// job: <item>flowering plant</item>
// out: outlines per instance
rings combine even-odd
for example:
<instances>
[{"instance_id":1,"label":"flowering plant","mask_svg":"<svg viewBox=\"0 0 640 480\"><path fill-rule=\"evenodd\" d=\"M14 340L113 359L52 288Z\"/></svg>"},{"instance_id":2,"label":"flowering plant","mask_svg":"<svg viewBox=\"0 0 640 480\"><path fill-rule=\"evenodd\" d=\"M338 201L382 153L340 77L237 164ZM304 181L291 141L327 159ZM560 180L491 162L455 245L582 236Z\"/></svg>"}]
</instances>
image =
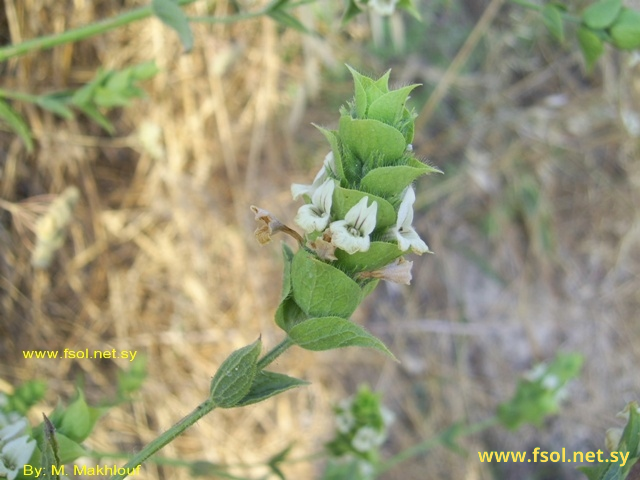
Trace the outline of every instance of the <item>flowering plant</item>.
<instances>
[{"instance_id":1,"label":"flowering plant","mask_svg":"<svg viewBox=\"0 0 640 480\"><path fill-rule=\"evenodd\" d=\"M410 93L418 85L410 85L394 90L388 89L389 71L376 81L351 69L355 85L355 98L340 109L341 115L337 131L318 127L332 147L311 185L293 184L291 191L294 199L304 199L305 203L299 209L294 221L304 232L304 238L263 209L251 207L262 225L255 234L262 244L269 242L273 233L283 231L296 239L300 246L296 253L284 245L284 278L281 302L276 313L276 324L287 333L289 341L309 350L324 350L354 345L372 347L391 355L382 342L348 319L359 304L376 286L381 279L402 284L410 284L412 263L402 256L410 252L421 254L430 250L412 226L415 194L412 184L419 176L439 171L417 159L412 148L415 115L405 105Z\"/></svg>"}]
</instances>

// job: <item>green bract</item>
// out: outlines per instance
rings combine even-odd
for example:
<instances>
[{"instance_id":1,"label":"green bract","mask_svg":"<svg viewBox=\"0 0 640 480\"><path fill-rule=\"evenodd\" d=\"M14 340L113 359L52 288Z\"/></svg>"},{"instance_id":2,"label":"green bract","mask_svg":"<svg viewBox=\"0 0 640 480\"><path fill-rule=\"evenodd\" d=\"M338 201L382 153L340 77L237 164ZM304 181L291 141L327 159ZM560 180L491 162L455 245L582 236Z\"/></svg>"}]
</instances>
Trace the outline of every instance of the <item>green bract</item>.
<instances>
[{"instance_id":1,"label":"green bract","mask_svg":"<svg viewBox=\"0 0 640 480\"><path fill-rule=\"evenodd\" d=\"M362 293L357 283L342 271L317 259L301 248L297 253L293 260L291 273L293 294L296 303L307 315L316 316L334 315L339 317L348 318L355 310L361 301Z\"/></svg>"}]
</instances>

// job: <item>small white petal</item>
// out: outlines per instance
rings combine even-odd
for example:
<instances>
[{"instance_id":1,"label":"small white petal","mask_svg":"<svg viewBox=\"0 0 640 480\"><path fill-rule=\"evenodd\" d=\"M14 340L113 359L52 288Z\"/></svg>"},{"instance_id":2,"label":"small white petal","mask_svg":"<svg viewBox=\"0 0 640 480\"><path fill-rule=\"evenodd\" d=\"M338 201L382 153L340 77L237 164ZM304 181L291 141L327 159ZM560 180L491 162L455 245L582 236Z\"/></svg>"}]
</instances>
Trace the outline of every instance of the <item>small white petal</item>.
<instances>
[{"instance_id":1,"label":"small white petal","mask_svg":"<svg viewBox=\"0 0 640 480\"><path fill-rule=\"evenodd\" d=\"M357 235L354 235L354 229L344 220L331 223L330 228L332 235L332 242L336 247L341 249L350 254L353 254L359 251L368 251L370 247L370 241L369 236L361 237Z\"/></svg>"},{"instance_id":2,"label":"small white petal","mask_svg":"<svg viewBox=\"0 0 640 480\"><path fill-rule=\"evenodd\" d=\"M360 452L366 452L380 445L380 436L378 432L373 428L369 426L364 426L357 431L354 437L351 442L354 449Z\"/></svg>"},{"instance_id":3,"label":"small white petal","mask_svg":"<svg viewBox=\"0 0 640 480\"><path fill-rule=\"evenodd\" d=\"M294 201L304 195L312 196L315 191L328 179L330 175L337 176L335 173L335 162L333 152L328 153L323 162L323 166L316 175L311 185L299 184L294 183L291 187L291 191Z\"/></svg>"},{"instance_id":4,"label":"small white petal","mask_svg":"<svg viewBox=\"0 0 640 480\"><path fill-rule=\"evenodd\" d=\"M8 425L0 430L0 444L5 443L21 434L25 432L28 425L27 419L23 417L13 423Z\"/></svg>"},{"instance_id":5,"label":"small white petal","mask_svg":"<svg viewBox=\"0 0 640 480\"><path fill-rule=\"evenodd\" d=\"M377 204L374 200L370 206L367 206L368 201L368 197L364 197L353 207L349 210L345 216L345 221L359 231L361 235L366 236L370 235L375 228L377 211Z\"/></svg>"},{"instance_id":6,"label":"small white petal","mask_svg":"<svg viewBox=\"0 0 640 480\"><path fill-rule=\"evenodd\" d=\"M385 236L385 239L397 241L399 249L404 252L410 249L415 253L419 254L426 253L430 251L427 245L419 236L412 226L413 218L413 205L415 201L415 192L411 186L406 189L398 211L396 226L391 228Z\"/></svg>"},{"instance_id":7,"label":"small white petal","mask_svg":"<svg viewBox=\"0 0 640 480\"><path fill-rule=\"evenodd\" d=\"M4 460L5 472L8 479L15 479L18 473L31 457L36 447L36 441L27 436L23 436L13 440L3 447L1 456ZM10 469L6 468L7 464L11 465L14 468Z\"/></svg>"},{"instance_id":8,"label":"small white petal","mask_svg":"<svg viewBox=\"0 0 640 480\"><path fill-rule=\"evenodd\" d=\"M396 5L398 2L398 0L370 0L368 6L378 14L382 16L388 16L394 13Z\"/></svg>"},{"instance_id":9,"label":"small white petal","mask_svg":"<svg viewBox=\"0 0 640 480\"><path fill-rule=\"evenodd\" d=\"M335 188L335 182L331 179L327 179L313 194L312 199L312 203L304 205L299 209L295 219L296 223L308 233L318 231L322 231L326 228L330 221L330 214L333 192Z\"/></svg>"},{"instance_id":10,"label":"small white petal","mask_svg":"<svg viewBox=\"0 0 640 480\"><path fill-rule=\"evenodd\" d=\"M370 240L369 236L375 228L377 209L377 204L374 200L371 205L367 207L368 197L364 197L353 207L345 214L345 219L333 222L330 226L330 230L332 234L332 243L337 247L351 254L361 251L368 251L370 247Z\"/></svg>"}]
</instances>

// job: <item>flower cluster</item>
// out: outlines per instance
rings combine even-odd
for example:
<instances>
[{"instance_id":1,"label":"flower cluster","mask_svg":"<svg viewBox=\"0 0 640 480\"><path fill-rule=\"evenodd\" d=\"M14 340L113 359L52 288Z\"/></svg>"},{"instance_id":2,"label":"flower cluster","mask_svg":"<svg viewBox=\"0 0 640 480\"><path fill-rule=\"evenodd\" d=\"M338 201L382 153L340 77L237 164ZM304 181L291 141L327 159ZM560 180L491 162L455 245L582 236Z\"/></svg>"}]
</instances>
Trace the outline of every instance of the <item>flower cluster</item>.
<instances>
[{"instance_id":1,"label":"flower cluster","mask_svg":"<svg viewBox=\"0 0 640 480\"><path fill-rule=\"evenodd\" d=\"M430 252L428 247L413 228L413 205L416 199L412 183L420 176L437 170L422 163L414 157L412 146L414 115L404 106L409 94L416 84L396 90L388 90L388 73L375 81L351 69L356 85L355 100L341 109L341 117L338 131L331 131L320 128L331 144L333 150L327 154L320 170L311 185L292 184L293 199L305 198L306 203L298 211L295 221L305 232L310 246L322 260L337 261L337 265L345 270L364 272L363 278L380 278L401 283L409 283L411 263L400 260L401 255L409 251L419 254ZM381 265L374 257L386 259L387 265ZM374 255L365 254L375 249Z\"/></svg>"},{"instance_id":2,"label":"flower cluster","mask_svg":"<svg viewBox=\"0 0 640 480\"><path fill-rule=\"evenodd\" d=\"M22 470L22 468L30 459L36 447L36 441L27 434L28 420L16 412L6 413L0 412L0 477L11 480L15 479ZM7 402L7 397L0 395L0 405Z\"/></svg>"},{"instance_id":3,"label":"flower cluster","mask_svg":"<svg viewBox=\"0 0 640 480\"><path fill-rule=\"evenodd\" d=\"M293 343L310 350L324 350L353 345L372 347L392 356L381 342L348 319L365 297L371 293L381 279L409 285L412 263L402 257L408 253L426 254L430 250L413 227L413 206L416 200L413 184L420 176L439 171L416 158L412 147L415 114L404 105L416 84L390 91L388 84L390 71L375 81L350 68L355 84L355 98L340 109L340 119L336 131L317 127L329 142L331 149L325 157L322 167L310 185L293 184L291 189L294 200L302 199L306 203L299 208L295 220L303 235L286 226L267 211L257 207L252 207L260 226L255 233L260 244L268 243L275 232L284 232L296 239L300 247L295 253L285 244L284 249L285 268L281 303L276 313L276 323L286 332Z\"/></svg>"},{"instance_id":4,"label":"flower cluster","mask_svg":"<svg viewBox=\"0 0 640 480\"><path fill-rule=\"evenodd\" d=\"M374 394L366 387L361 387L356 396L342 401L334 409L336 416L336 433L334 439L327 443L326 447L334 460L328 470L345 469L347 465L355 470L354 475L350 478L375 478L375 468L378 462L379 449L387 437L387 430L394 418L393 413L382 405L378 394ZM324 476L330 478L329 474Z\"/></svg>"}]
</instances>

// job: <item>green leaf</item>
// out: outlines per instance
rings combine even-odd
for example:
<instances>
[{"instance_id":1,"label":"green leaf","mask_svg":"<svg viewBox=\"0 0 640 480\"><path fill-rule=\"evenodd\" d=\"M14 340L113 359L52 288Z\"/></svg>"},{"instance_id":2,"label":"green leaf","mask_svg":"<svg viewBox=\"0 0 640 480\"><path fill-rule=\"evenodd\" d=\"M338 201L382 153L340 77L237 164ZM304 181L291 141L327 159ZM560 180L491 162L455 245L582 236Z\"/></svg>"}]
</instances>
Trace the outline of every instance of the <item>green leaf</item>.
<instances>
[{"instance_id":1,"label":"green leaf","mask_svg":"<svg viewBox=\"0 0 640 480\"><path fill-rule=\"evenodd\" d=\"M308 315L300 308L292 297L287 298L282 300L275 314L275 321L278 326L286 332L287 332L295 325L307 319Z\"/></svg>"},{"instance_id":2,"label":"green leaf","mask_svg":"<svg viewBox=\"0 0 640 480\"><path fill-rule=\"evenodd\" d=\"M370 81L369 78L362 75L350 66L346 65L352 75L354 82L355 92L354 101L355 99L356 114L357 118L363 118L366 114L368 107L365 84L362 82L365 78Z\"/></svg>"},{"instance_id":3,"label":"green leaf","mask_svg":"<svg viewBox=\"0 0 640 480\"><path fill-rule=\"evenodd\" d=\"M193 47L194 41L188 20L180 6L172 0L152 0L151 5L154 14L164 23L176 31L183 46L184 52L189 52Z\"/></svg>"},{"instance_id":4,"label":"green leaf","mask_svg":"<svg viewBox=\"0 0 640 480\"><path fill-rule=\"evenodd\" d=\"M357 190L347 189L340 187L336 187L334 191L331 210L333 218L338 218L343 219L349 210L354 206L364 197L369 197L368 206L372 201L376 201L377 207L376 225L375 230L380 231L385 229L395 224L397 215L391 203L379 196Z\"/></svg>"},{"instance_id":5,"label":"green leaf","mask_svg":"<svg viewBox=\"0 0 640 480\"><path fill-rule=\"evenodd\" d=\"M155 61L149 61L130 67L132 74L132 79L136 81L140 81L147 80L154 77L160 70L156 65Z\"/></svg>"},{"instance_id":6,"label":"green leaf","mask_svg":"<svg viewBox=\"0 0 640 480\"><path fill-rule=\"evenodd\" d=\"M554 38L563 44L564 41L564 27L560 10L558 6L553 4L548 4L542 9L543 21L545 25Z\"/></svg>"},{"instance_id":7,"label":"green leaf","mask_svg":"<svg viewBox=\"0 0 640 480\"><path fill-rule=\"evenodd\" d=\"M236 406L240 407L257 403L283 392L301 386L308 385L309 382L278 373L266 371L261 371L256 374L249 391L246 395Z\"/></svg>"},{"instance_id":8,"label":"green leaf","mask_svg":"<svg viewBox=\"0 0 640 480\"><path fill-rule=\"evenodd\" d=\"M249 392L257 370L256 364L262 347L261 341L259 338L256 342L235 351L222 363L211 382L210 393L210 397L219 408L230 408L236 406Z\"/></svg>"},{"instance_id":9,"label":"green leaf","mask_svg":"<svg viewBox=\"0 0 640 480\"><path fill-rule=\"evenodd\" d=\"M414 5L414 0L400 0L397 5L399 9L402 9L406 11L411 15L418 21L422 21L421 15Z\"/></svg>"},{"instance_id":10,"label":"green leaf","mask_svg":"<svg viewBox=\"0 0 640 480\"><path fill-rule=\"evenodd\" d=\"M334 161L337 175L338 175L340 180L345 180L345 175L343 166L342 155L342 150L340 145L340 141L337 135L337 132L325 129L315 124L313 124L325 137L329 142L333 152L334 156Z\"/></svg>"},{"instance_id":11,"label":"green leaf","mask_svg":"<svg viewBox=\"0 0 640 480\"><path fill-rule=\"evenodd\" d=\"M4 120L9 126L22 140L29 153L33 152L34 145L30 130L27 124L21 116L7 103L4 100L0 99L0 119Z\"/></svg>"},{"instance_id":12,"label":"green leaf","mask_svg":"<svg viewBox=\"0 0 640 480\"><path fill-rule=\"evenodd\" d=\"M282 480L287 480L284 474L280 468L280 464L284 463L288 459L289 454L293 447L293 443L287 446L287 447L270 458L268 462L268 466L275 475Z\"/></svg>"},{"instance_id":13,"label":"green leaf","mask_svg":"<svg viewBox=\"0 0 640 480\"><path fill-rule=\"evenodd\" d=\"M82 112L107 131L108 133L113 135L115 132L115 128L107 118L107 117L100 112L97 108L92 105L87 104L87 105L80 106L78 107Z\"/></svg>"},{"instance_id":14,"label":"green leaf","mask_svg":"<svg viewBox=\"0 0 640 480\"><path fill-rule=\"evenodd\" d=\"M106 70L100 69L93 80L76 91L74 93L71 98L70 102L75 106L82 109L93 104L93 98L96 90L109 76L111 72Z\"/></svg>"},{"instance_id":15,"label":"green leaf","mask_svg":"<svg viewBox=\"0 0 640 480\"><path fill-rule=\"evenodd\" d=\"M93 100L96 106L108 108L121 107L129 105L130 101L130 96L127 91L112 90L101 86L95 90Z\"/></svg>"},{"instance_id":16,"label":"green leaf","mask_svg":"<svg viewBox=\"0 0 640 480\"><path fill-rule=\"evenodd\" d=\"M623 8L618 18L610 29L610 33L613 40L613 44L617 47L624 50L631 50L640 47L640 12L626 8Z\"/></svg>"},{"instance_id":17,"label":"green leaf","mask_svg":"<svg viewBox=\"0 0 640 480\"><path fill-rule=\"evenodd\" d=\"M78 390L76 399L67 407L62 410L60 417L54 421L59 433L64 435L76 442L82 442L90 435L97 421L105 411L105 409L90 407L86 402L83 391Z\"/></svg>"},{"instance_id":18,"label":"green leaf","mask_svg":"<svg viewBox=\"0 0 640 480\"><path fill-rule=\"evenodd\" d=\"M33 436L36 440L39 448L42 453L42 460L48 462L53 458L57 465L61 465L72 462L81 457L88 455L88 452L82 445L56 430L52 420L49 422L45 415L45 421L33 430ZM48 454L46 453L46 449L50 449ZM47 454L51 456L47 460ZM44 434L46 430L48 435Z\"/></svg>"},{"instance_id":19,"label":"green leaf","mask_svg":"<svg viewBox=\"0 0 640 480\"><path fill-rule=\"evenodd\" d=\"M381 167L371 170L361 181L360 188L365 191L383 197L388 197L396 195L400 193L416 179L425 174L436 172L439 170L424 164L418 162L420 167L404 165Z\"/></svg>"},{"instance_id":20,"label":"green leaf","mask_svg":"<svg viewBox=\"0 0 640 480\"><path fill-rule=\"evenodd\" d=\"M344 145L362 160L366 160L375 154L381 156L384 162L390 163L402 156L406 149L405 136L397 129L374 119L353 119L348 116L341 116L339 123L339 133Z\"/></svg>"},{"instance_id":21,"label":"green leaf","mask_svg":"<svg viewBox=\"0 0 640 480\"><path fill-rule=\"evenodd\" d=\"M319 260L303 249L299 249L292 262L292 277L293 297L296 303L308 316L322 316L329 315L347 318L355 311L361 300L361 290L357 283L344 273L335 267Z\"/></svg>"},{"instance_id":22,"label":"green leaf","mask_svg":"<svg viewBox=\"0 0 640 480\"><path fill-rule=\"evenodd\" d=\"M10 412L15 411L25 416L30 408L44 398L47 388L46 382L39 380L32 380L24 383L17 387L12 394L7 397L7 403L4 408L0 407L0 411Z\"/></svg>"},{"instance_id":23,"label":"green leaf","mask_svg":"<svg viewBox=\"0 0 640 480\"><path fill-rule=\"evenodd\" d=\"M66 106L65 102L51 96L44 95L37 97L36 104L42 108L51 112L59 116L68 120L73 119L73 112Z\"/></svg>"},{"instance_id":24,"label":"green leaf","mask_svg":"<svg viewBox=\"0 0 640 480\"><path fill-rule=\"evenodd\" d=\"M108 90L117 92L124 91L131 85L132 81L132 68L127 68L119 71L110 71L104 82L102 83L102 87Z\"/></svg>"},{"instance_id":25,"label":"green leaf","mask_svg":"<svg viewBox=\"0 0 640 480\"><path fill-rule=\"evenodd\" d=\"M41 461L40 465L43 470L45 479L59 479L60 475L55 473L61 464L60 460L58 440L56 437L56 431L54 426L47 417L47 416L43 414L44 419L42 427L40 431L39 443L39 448L41 452Z\"/></svg>"},{"instance_id":26,"label":"green leaf","mask_svg":"<svg viewBox=\"0 0 640 480\"><path fill-rule=\"evenodd\" d=\"M310 30L295 17L289 13L282 9L278 9L267 12L267 15L275 21L285 27L291 28L305 34L316 35L316 33Z\"/></svg>"},{"instance_id":27,"label":"green leaf","mask_svg":"<svg viewBox=\"0 0 640 480\"><path fill-rule=\"evenodd\" d=\"M592 71L595 64L604 51L604 44L601 38L592 31L584 27L580 27L577 32L578 40L585 59L587 73L588 72Z\"/></svg>"},{"instance_id":28,"label":"green leaf","mask_svg":"<svg viewBox=\"0 0 640 480\"><path fill-rule=\"evenodd\" d=\"M352 346L369 347L377 350L397 361L395 357L380 340L358 325L344 318L329 316L330 317L313 318L305 321L293 327L289 333L291 340L302 348L313 351L321 351Z\"/></svg>"},{"instance_id":29,"label":"green leaf","mask_svg":"<svg viewBox=\"0 0 640 480\"><path fill-rule=\"evenodd\" d=\"M375 279L367 281L362 287L363 297L363 299L365 298L373 292L379 283L381 279Z\"/></svg>"},{"instance_id":30,"label":"green leaf","mask_svg":"<svg viewBox=\"0 0 640 480\"><path fill-rule=\"evenodd\" d=\"M374 102L381 96L389 93L389 89L388 85L391 71L389 68L381 77L376 80L372 80L372 87L376 88L368 88L367 92L369 96L369 103L370 105Z\"/></svg>"},{"instance_id":31,"label":"green leaf","mask_svg":"<svg viewBox=\"0 0 640 480\"><path fill-rule=\"evenodd\" d=\"M281 296L281 301L288 297L291 291L291 264L293 260L294 254L290 247L284 243L282 244L284 261L283 286Z\"/></svg>"},{"instance_id":32,"label":"green leaf","mask_svg":"<svg viewBox=\"0 0 640 480\"><path fill-rule=\"evenodd\" d=\"M343 15L342 22L341 22L344 27L347 24L356 16L360 14L363 10L358 6L354 0L348 0L347 7Z\"/></svg>"},{"instance_id":33,"label":"green leaf","mask_svg":"<svg viewBox=\"0 0 640 480\"><path fill-rule=\"evenodd\" d=\"M596 30L604 29L610 26L614 21L620 12L622 4L622 0L600 0L590 5L582 14L582 21L590 28Z\"/></svg>"},{"instance_id":34,"label":"green leaf","mask_svg":"<svg viewBox=\"0 0 640 480\"><path fill-rule=\"evenodd\" d=\"M401 119L405 108L405 104L411 91L420 85L414 84L388 92L377 99L370 105L366 116L371 119L378 120L390 126L395 126Z\"/></svg>"},{"instance_id":35,"label":"green leaf","mask_svg":"<svg viewBox=\"0 0 640 480\"><path fill-rule=\"evenodd\" d=\"M399 249L397 244L388 243L386 242L375 241L371 242L369 250L365 252L357 252L351 255L339 249L336 249L336 255L341 266L350 271L357 272L377 270L391 263L397 258L403 255L403 252Z\"/></svg>"},{"instance_id":36,"label":"green leaf","mask_svg":"<svg viewBox=\"0 0 640 480\"><path fill-rule=\"evenodd\" d=\"M628 411L629 417L620 440L620 442L624 444L632 456L637 456L640 452L640 412L638 412L638 404L635 402L630 402L627 406L626 410Z\"/></svg>"}]
</instances>

